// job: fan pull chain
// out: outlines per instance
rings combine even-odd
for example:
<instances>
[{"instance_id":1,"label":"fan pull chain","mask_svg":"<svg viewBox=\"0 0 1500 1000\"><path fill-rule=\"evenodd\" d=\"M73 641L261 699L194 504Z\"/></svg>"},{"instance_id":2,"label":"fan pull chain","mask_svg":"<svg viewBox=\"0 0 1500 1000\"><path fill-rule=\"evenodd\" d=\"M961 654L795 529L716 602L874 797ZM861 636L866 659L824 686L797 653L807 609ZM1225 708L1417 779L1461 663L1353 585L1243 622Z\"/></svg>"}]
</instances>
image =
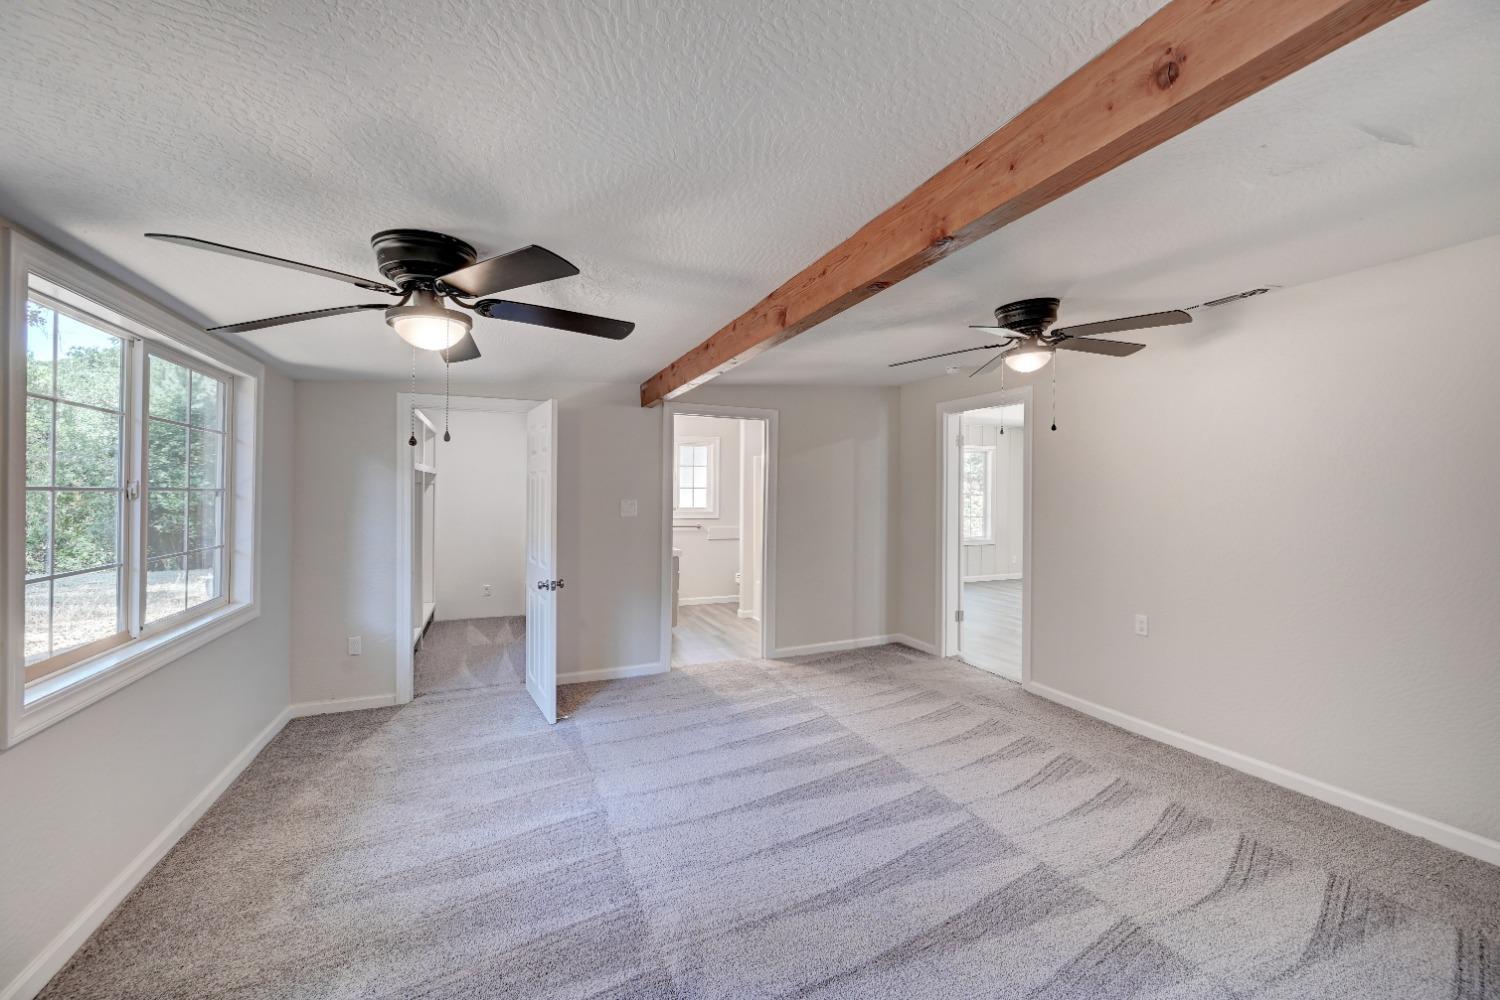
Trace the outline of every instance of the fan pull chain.
<instances>
[{"instance_id":1,"label":"fan pull chain","mask_svg":"<svg viewBox=\"0 0 1500 1000\"><path fill-rule=\"evenodd\" d=\"M410 429L409 446L414 447L418 444L415 432L415 402L414 398L416 387L416 363L417 355L415 346L413 345L411 359L411 376L410 380L411 392L413 398L409 409Z\"/></svg>"},{"instance_id":2,"label":"fan pull chain","mask_svg":"<svg viewBox=\"0 0 1500 1000\"><path fill-rule=\"evenodd\" d=\"M1056 419L1057 409L1056 379L1058 364L1056 356L1054 351L1051 376L1052 390L1052 419L1051 430L1055 432L1057 429Z\"/></svg>"},{"instance_id":3,"label":"fan pull chain","mask_svg":"<svg viewBox=\"0 0 1500 1000\"><path fill-rule=\"evenodd\" d=\"M450 391L450 364L447 357L447 351L444 351L445 373L445 407L444 414L445 426L443 438L444 442L451 442L451 436L449 429Z\"/></svg>"},{"instance_id":4,"label":"fan pull chain","mask_svg":"<svg viewBox=\"0 0 1500 1000\"><path fill-rule=\"evenodd\" d=\"M1004 383L1005 377L1004 373L1006 366L1002 360L1000 367L1000 392L1003 393L1005 388ZM1005 432L1005 426L1002 418L1000 423L998 432L1001 437Z\"/></svg>"}]
</instances>

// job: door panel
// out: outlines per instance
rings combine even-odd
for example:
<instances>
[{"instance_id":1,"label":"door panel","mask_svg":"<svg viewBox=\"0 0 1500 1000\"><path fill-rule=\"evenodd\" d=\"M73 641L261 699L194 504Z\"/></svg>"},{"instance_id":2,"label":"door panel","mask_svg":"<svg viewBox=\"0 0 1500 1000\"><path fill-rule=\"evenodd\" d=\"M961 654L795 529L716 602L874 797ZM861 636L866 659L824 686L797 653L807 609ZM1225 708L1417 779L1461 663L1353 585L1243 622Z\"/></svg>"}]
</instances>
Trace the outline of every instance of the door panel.
<instances>
[{"instance_id":1,"label":"door panel","mask_svg":"<svg viewBox=\"0 0 1500 1000\"><path fill-rule=\"evenodd\" d=\"M562 592L557 575L556 530L556 453L557 425L555 400L548 400L527 412L526 588L526 687L549 723L557 722L556 697L557 659L557 605Z\"/></svg>"}]
</instances>

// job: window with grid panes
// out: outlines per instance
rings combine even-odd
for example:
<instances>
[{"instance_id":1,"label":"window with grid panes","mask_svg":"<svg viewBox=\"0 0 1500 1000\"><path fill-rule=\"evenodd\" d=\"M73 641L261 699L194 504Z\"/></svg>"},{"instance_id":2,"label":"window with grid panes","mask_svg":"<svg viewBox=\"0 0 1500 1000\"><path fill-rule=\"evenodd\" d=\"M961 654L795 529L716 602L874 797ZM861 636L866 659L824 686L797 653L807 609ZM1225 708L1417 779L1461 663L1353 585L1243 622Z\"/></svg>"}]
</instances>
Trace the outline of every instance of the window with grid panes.
<instances>
[{"instance_id":1,"label":"window with grid panes","mask_svg":"<svg viewBox=\"0 0 1500 1000\"><path fill-rule=\"evenodd\" d=\"M66 304L32 287L25 308L25 548L24 649L26 682L34 682L164 625L221 605L226 600L227 432L231 380L206 365L173 355L75 304Z\"/></svg>"}]
</instances>

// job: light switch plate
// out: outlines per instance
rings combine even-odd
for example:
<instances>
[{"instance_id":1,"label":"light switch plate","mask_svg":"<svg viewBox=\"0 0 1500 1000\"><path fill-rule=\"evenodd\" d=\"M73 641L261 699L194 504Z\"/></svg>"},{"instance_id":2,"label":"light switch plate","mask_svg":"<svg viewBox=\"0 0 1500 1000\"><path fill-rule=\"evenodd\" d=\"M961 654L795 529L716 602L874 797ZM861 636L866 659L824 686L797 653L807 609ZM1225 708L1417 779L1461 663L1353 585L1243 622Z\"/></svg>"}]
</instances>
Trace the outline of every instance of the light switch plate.
<instances>
[{"instance_id":1,"label":"light switch plate","mask_svg":"<svg viewBox=\"0 0 1500 1000\"><path fill-rule=\"evenodd\" d=\"M636 499L622 499L620 503L620 516L623 518L638 516L638 503Z\"/></svg>"},{"instance_id":2,"label":"light switch plate","mask_svg":"<svg viewBox=\"0 0 1500 1000\"><path fill-rule=\"evenodd\" d=\"M1135 634L1139 636L1149 636L1149 623L1148 616L1143 614L1137 614L1134 618L1134 622Z\"/></svg>"}]
</instances>

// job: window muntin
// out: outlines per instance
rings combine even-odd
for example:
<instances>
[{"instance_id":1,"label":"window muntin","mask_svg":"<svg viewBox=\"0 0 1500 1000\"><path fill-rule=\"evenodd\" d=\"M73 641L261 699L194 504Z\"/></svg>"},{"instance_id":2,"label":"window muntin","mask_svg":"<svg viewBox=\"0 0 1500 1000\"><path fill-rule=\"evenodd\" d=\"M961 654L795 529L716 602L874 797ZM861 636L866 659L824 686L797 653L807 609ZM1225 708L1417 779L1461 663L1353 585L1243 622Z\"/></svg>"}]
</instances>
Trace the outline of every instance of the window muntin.
<instances>
[{"instance_id":1,"label":"window muntin","mask_svg":"<svg viewBox=\"0 0 1500 1000\"><path fill-rule=\"evenodd\" d=\"M989 446L964 446L962 452L961 528L963 542L968 543L990 543L993 537L993 505L992 500L994 447Z\"/></svg>"},{"instance_id":2,"label":"window muntin","mask_svg":"<svg viewBox=\"0 0 1500 1000\"><path fill-rule=\"evenodd\" d=\"M24 678L28 685L131 640L228 603L231 380L206 365L176 354L88 311L82 297L67 292L65 302L35 286L53 289L49 282L33 280L27 298L25 340L25 521L23 622Z\"/></svg>"},{"instance_id":3,"label":"window muntin","mask_svg":"<svg viewBox=\"0 0 1500 1000\"><path fill-rule=\"evenodd\" d=\"M704 438L679 438L676 445L676 461L674 471L674 513L679 516L696 517L717 517L718 438Z\"/></svg>"},{"instance_id":4,"label":"window muntin","mask_svg":"<svg viewBox=\"0 0 1500 1000\"><path fill-rule=\"evenodd\" d=\"M35 292L26 302L26 425L24 655L28 682L127 639L128 589L125 582L128 553L125 541L125 476L128 458L126 420L129 341L123 335Z\"/></svg>"}]
</instances>

